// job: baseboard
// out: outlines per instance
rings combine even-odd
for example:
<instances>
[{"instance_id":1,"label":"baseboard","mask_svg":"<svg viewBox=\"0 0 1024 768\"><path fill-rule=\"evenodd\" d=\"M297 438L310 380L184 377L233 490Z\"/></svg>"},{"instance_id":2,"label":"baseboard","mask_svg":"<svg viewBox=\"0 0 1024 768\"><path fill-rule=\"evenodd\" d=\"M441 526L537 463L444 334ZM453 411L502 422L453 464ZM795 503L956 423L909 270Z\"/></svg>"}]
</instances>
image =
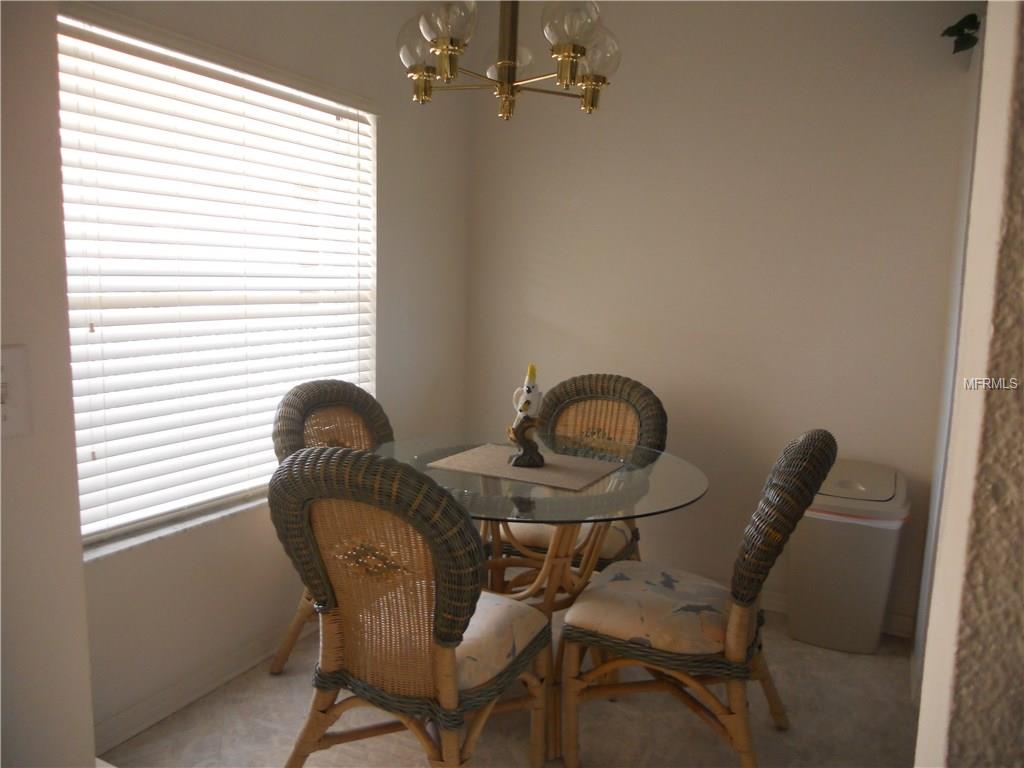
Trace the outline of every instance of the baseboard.
<instances>
[{"instance_id":1,"label":"baseboard","mask_svg":"<svg viewBox=\"0 0 1024 768\"><path fill-rule=\"evenodd\" d=\"M883 622L883 633L903 638L913 638L915 629L915 622L914 617L906 614L887 613Z\"/></svg>"},{"instance_id":2,"label":"baseboard","mask_svg":"<svg viewBox=\"0 0 1024 768\"><path fill-rule=\"evenodd\" d=\"M760 604L763 609L767 611L780 613L784 614L787 613L787 604L786 595L780 592L762 589L760 597Z\"/></svg>"},{"instance_id":3,"label":"baseboard","mask_svg":"<svg viewBox=\"0 0 1024 768\"><path fill-rule=\"evenodd\" d=\"M913 638L915 626L914 616L889 612L884 617L882 630L884 634L904 638ZM781 592L768 590L762 590L761 597L761 606L764 610L786 614L788 609L786 594Z\"/></svg>"},{"instance_id":4,"label":"baseboard","mask_svg":"<svg viewBox=\"0 0 1024 768\"><path fill-rule=\"evenodd\" d=\"M94 724L96 751L102 754L212 691L270 657L276 650L281 638L283 629L275 629L235 648L232 653L220 657L182 677L179 682L144 699L111 717ZM316 625L311 624L303 630L303 637L317 630Z\"/></svg>"}]
</instances>

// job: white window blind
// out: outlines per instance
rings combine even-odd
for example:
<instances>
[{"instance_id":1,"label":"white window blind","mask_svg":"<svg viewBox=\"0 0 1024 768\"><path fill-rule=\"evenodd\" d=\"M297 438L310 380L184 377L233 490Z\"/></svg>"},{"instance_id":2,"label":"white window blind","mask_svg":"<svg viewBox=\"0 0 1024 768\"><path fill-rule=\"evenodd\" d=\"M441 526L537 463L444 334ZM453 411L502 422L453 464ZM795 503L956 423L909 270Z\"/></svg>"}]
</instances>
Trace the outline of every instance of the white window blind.
<instances>
[{"instance_id":1,"label":"white window blind","mask_svg":"<svg viewBox=\"0 0 1024 768\"><path fill-rule=\"evenodd\" d=\"M345 106L63 17L59 42L61 138L71 354L82 531L90 539L128 525L262 495L276 463L271 440L273 415L280 399L294 384L318 378L341 378L375 390L375 127L372 116Z\"/></svg>"}]
</instances>

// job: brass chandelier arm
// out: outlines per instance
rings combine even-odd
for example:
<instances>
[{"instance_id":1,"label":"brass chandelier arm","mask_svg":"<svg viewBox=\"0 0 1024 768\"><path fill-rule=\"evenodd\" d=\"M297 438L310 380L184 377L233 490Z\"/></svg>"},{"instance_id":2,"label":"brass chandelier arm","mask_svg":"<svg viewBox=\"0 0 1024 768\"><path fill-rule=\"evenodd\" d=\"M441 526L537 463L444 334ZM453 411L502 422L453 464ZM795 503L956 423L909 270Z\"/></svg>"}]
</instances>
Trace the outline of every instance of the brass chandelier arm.
<instances>
[{"instance_id":1,"label":"brass chandelier arm","mask_svg":"<svg viewBox=\"0 0 1024 768\"><path fill-rule=\"evenodd\" d=\"M514 85L519 86L554 78L557 78L557 72L548 74L532 77L516 81Z\"/></svg>"},{"instance_id":2,"label":"brass chandelier arm","mask_svg":"<svg viewBox=\"0 0 1024 768\"><path fill-rule=\"evenodd\" d=\"M517 86L517 90L557 96L566 97L578 100L581 98L580 94L560 91L555 91L544 89L525 86L521 87Z\"/></svg>"},{"instance_id":3,"label":"brass chandelier arm","mask_svg":"<svg viewBox=\"0 0 1024 768\"><path fill-rule=\"evenodd\" d=\"M457 84L455 85L437 85L433 87L433 91L447 91L470 90L485 90L494 91L494 85L490 84Z\"/></svg>"},{"instance_id":4,"label":"brass chandelier arm","mask_svg":"<svg viewBox=\"0 0 1024 768\"><path fill-rule=\"evenodd\" d=\"M465 74L478 79L486 81L495 85L498 81L487 76L460 66L459 71L460 74Z\"/></svg>"}]
</instances>

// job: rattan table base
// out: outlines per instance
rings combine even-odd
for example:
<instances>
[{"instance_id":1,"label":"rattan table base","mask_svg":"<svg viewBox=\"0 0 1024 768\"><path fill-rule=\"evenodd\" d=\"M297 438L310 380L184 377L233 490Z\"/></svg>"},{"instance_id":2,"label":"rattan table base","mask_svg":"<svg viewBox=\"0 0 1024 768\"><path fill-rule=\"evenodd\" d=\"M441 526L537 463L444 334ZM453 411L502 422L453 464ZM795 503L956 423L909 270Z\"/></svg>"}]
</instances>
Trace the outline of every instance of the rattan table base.
<instances>
[{"instance_id":1,"label":"rattan table base","mask_svg":"<svg viewBox=\"0 0 1024 768\"><path fill-rule=\"evenodd\" d=\"M546 553L529 548L516 539L508 522L482 521L482 530L485 546L490 547L490 557L487 562L490 590L527 603L541 610L550 618L554 612L569 607L586 586L598 562L600 553L612 521L594 523L582 541L578 541L582 523L552 524L552 535ZM546 716L547 759L558 759L561 755L561 740L560 653L555 653L555 670L548 692ZM505 574L508 569L522 569L513 577L507 580ZM507 555L509 547L515 554Z\"/></svg>"}]
</instances>

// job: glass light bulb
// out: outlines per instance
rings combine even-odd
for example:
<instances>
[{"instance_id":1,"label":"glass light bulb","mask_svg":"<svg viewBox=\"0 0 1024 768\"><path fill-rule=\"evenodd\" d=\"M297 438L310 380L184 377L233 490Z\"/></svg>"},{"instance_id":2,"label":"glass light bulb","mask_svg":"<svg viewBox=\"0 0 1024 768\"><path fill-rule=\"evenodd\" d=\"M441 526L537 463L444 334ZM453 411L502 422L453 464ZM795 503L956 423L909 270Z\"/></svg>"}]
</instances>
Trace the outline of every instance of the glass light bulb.
<instances>
[{"instance_id":1,"label":"glass light bulb","mask_svg":"<svg viewBox=\"0 0 1024 768\"><path fill-rule=\"evenodd\" d=\"M429 43L424 38L420 30L419 17L413 17L404 23L399 33L397 40L398 53L403 65L408 69L412 67L424 65L431 55Z\"/></svg>"},{"instance_id":2,"label":"glass light bulb","mask_svg":"<svg viewBox=\"0 0 1024 768\"><path fill-rule=\"evenodd\" d=\"M617 70L621 61L621 49L617 40L613 34L603 26L598 26L593 39L586 48L586 54L579 60L580 73L601 76L609 79Z\"/></svg>"},{"instance_id":3,"label":"glass light bulb","mask_svg":"<svg viewBox=\"0 0 1024 768\"><path fill-rule=\"evenodd\" d=\"M460 2L444 2L432 4L419 18L419 27L423 37L429 41L433 41L442 38L455 39L467 44L474 33L477 21L477 3L473 0Z\"/></svg>"},{"instance_id":4,"label":"glass light bulb","mask_svg":"<svg viewBox=\"0 0 1024 768\"><path fill-rule=\"evenodd\" d=\"M586 46L591 40L599 22L600 12L597 3L588 0L584 2L557 2L549 4L545 7L542 17L542 27L544 35L552 45L571 44Z\"/></svg>"},{"instance_id":5,"label":"glass light bulb","mask_svg":"<svg viewBox=\"0 0 1024 768\"><path fill-rule=\"evenodd\" d=\"M527 46L519 45L517 49L516 57L517 77L522 73L519 71L528 66L533 61L533 55L531 50ZM492 64L486 71L486 76L492 79L498 79L498 70L496 64ZM497 59L497 53L492 51L491 60Z\"/></svg>"}]
</instances>

